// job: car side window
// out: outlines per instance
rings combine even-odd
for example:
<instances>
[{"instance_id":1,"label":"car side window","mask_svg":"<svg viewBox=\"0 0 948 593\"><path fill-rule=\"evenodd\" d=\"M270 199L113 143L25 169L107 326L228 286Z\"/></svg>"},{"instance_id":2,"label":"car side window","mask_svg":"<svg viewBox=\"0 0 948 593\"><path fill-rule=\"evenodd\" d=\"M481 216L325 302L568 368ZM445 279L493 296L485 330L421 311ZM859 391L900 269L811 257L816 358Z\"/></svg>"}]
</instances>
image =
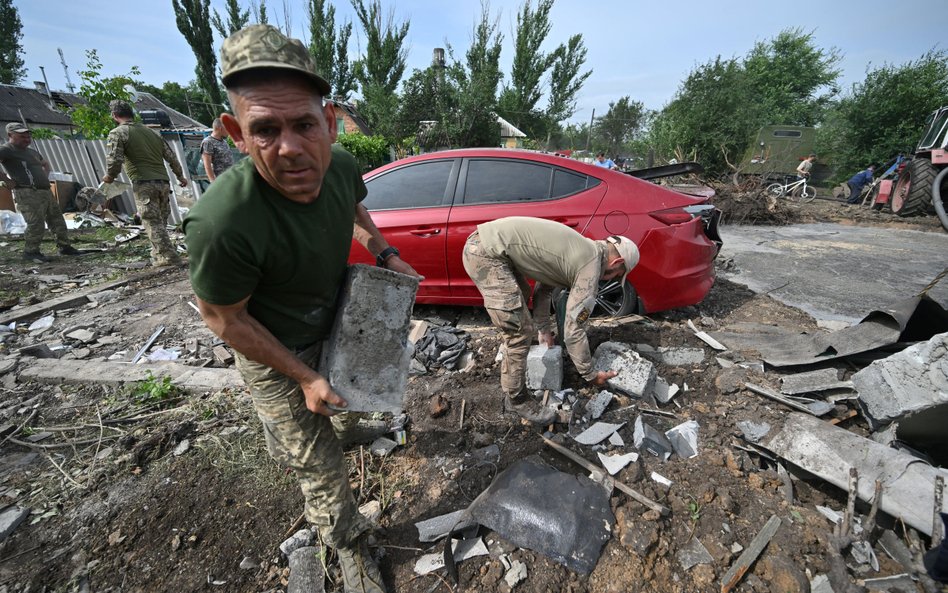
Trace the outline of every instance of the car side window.
<instances>
[{"instance_id":1,"label":"car side window","mask_svg":"<svg viewBox=\"0 0 948 593\"><path fill-rule=\"evenodd\" d=\"M552 167L536 163L494 160L481 160L471 159L468 164L463 203L470 204L500 202L517 202L549 199L550 193Z\"/></svg>"},{"instance_id":2,"label":"car side window","mask_svg":"<svg viewBox=\"0 0 948 593\"><path fill-rule=\"evenodd\" d=\"M396 169L372 178L366 182L368 193L362 203L369 210L382 210L433 207L442 205L448 181L454 164L454 160L441 160L420 163Z\"/></svg>"},{"instance_id":3,"label":"car side window","mask_svg":"<svg viewBox=\"0 0 948 593\"><path fill-rule=\"evenodd\" d=\"M587 176L555 168L553 176L553 184L551 194L552 198L564 197L581 191L587 188Z\"/></svg>"}]
</instances>

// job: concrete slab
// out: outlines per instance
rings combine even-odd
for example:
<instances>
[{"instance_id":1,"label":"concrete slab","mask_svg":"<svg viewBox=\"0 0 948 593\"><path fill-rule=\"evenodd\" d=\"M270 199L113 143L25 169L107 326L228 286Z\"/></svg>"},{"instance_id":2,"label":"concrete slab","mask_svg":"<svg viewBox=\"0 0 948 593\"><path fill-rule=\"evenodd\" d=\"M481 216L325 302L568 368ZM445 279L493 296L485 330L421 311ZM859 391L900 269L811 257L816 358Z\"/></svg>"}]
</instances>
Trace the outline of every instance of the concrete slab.
<instances>
[{"instance_id":1,"label":"concrete slab","mask_svg":"<svg viewBox=\"0 0 948 593\"><path fill-rule=\"evenodd\" d=\"M653 362L674 366L686 366L703 363L705 356L705 351L701 348L679 347L667 347L661 346L657 348L647 344L636 344L635 349L644 357Z\"/></svg>"},{"instance_id":2,"label":"concrete slab","mask_svg":"<svg viewBox=\"0 0 948 593\"><path fill-rule=\"evenodd\" d=\"M415 527L418 529L420 542L430 542L438 540L451 532L463 530L476 524L466 513L465 508L457 511L434 517L415 523Z\"/></svg>"},{"instance_id":3,"label":"concrete slab","mask_svg":"<svg viewBox=\"0 0 948 593\"><path fill-rule=\"evenodd\" d=\"M134 365L110 361L96 361L53 359L38 359L21 370L19 377L21 381L31 380L50 384L69 383L95 383L118 386L126 383L147 380L149 373L158 378L170 377L173 384L186 390L194 392L215 391L227 388L244 388L243 381L238 371L230 369L199 368L170 362L162 363L138 364Z\"/></svg>"},{"instance_id":4,"label":"concrete slab","mask_svg":"<svg viewBox=\"0 0 948 593\"><path fill-rule=\"evenodd\" d=\"M870 425L874 430L907 415L948 403L948 332L934 336L929 341L916 344L887 358L875 361L851 377L859 396L858 401Z\"/></svg>"},{"instance_id":5,"label":"concrete slab","mask_svg":"<svg viewBox=\"0 0 948 593\"><path fill-rule=\"evenodd\" d=\"M608 437L622 427L625 423L616 424L603 422L597 422L575 437L575 439L578 443L586 445L595 445Z\"/></svg>"},{"instance_id":6,"label":"concrete slab","mask_svg":"<svg viewBox=\"0 0 948 593\"><path fill-rule=\"evenodd\" d=\"M660 403L668 403L680 390L677 384L673 383L669 384L662 377L656 377L653 383L652 390L653 397Z\"/></svg>"},{"instance_id":7,"label":"concrete slab","mask_svg":"<svg viewBox=\"0 0 948 593\"><path fill-rule=\"evenodd\" d=\"M0 513L0 542L6 539L30 514L30 509L18 506L9 506Z\"/></svg>"},{"instance_id":8,"label":"concrete slab","mask_svg":"<svg viewBox=\"0 0 948 593\"><path fill-rule=\"evenodd\" d=\"M597 419L601 416L613 399L614 395L608 391L603 390L588 402L586 406L586 411L592 419Z\"/></svg>"},{"instance_id":9,"label":"concrete slab","mask_svg":"<svg viewBox=\"0 0 948 593\"><path fill-rule=\"evenodd\" d=\"M418 279L374 266L352 265L349 269L341 295L333 329L324 349L320 370L338 394L348 401L347 411L376 411L397 413L402 410L410 362L408 336L412 308L419 283Z\"/></svg>"},{"instance_id":10,"label":"concrete slab","mask_svg":"<svg viewBox=\"0 0 948 593\"><path fill-rule=\"evenodd\" d=\"M596 371L614 371L619 374L607 382L608 388L635 396L641 397L650 389L655 378L656 372L653 364L641 356L627 344L615 342L604 342L597 347L594 355L593 366Z\"/></svg>"},{"instance_id":11,"label":"concrete slab","mask_svg":"<svg viewBox=\"0 0 948 593\"><path fill-rule=\"evenodd\" d=\"M550 390L557 391L561 389L563 376L563 366L562 347L556 346L550 348L544 345L537 345L530 348L527 358L526 377L526 387L531 390Z\"/></svg>"}]
</instances>

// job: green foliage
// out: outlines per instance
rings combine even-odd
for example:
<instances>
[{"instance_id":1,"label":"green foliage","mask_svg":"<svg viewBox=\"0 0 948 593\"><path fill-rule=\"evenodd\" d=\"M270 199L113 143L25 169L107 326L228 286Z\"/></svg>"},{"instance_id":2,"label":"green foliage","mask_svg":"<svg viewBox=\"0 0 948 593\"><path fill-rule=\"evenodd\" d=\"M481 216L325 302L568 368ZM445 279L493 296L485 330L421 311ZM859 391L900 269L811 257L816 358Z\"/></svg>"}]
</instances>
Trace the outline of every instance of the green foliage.
<instances>
[{"instance_id":1,"label":"green foliage","mask_svg":"<svg viewBox=\"0 0 948 593\"><path fill-rule=\"evenodd\" d=\"M34 127L30 129L33 139L55 139L61 136L56 132L50 128L42 127Z\"/></svg>"},{"instance_id":2,"label":"green foliage","mask_svg":"<svg viewBox=\"0 0 948 593\"><path fill-rule=\"evenodd\" d=\"M180 397L183 393L181 389L173 384L169 376L160 377L155 377L149 370L145 380L134 383L129 390L129 395L133 402L139 405L146 406L163 404Z\"/></svg>"},{"instance_id":3,"label":"green foliage","mask_svg":"<svg viewBox=\"0 0 948 593\"><path fill-rule=\"evenodd\" d=\"M804 34L798 29L787 29L773 39L756 44L744 59L718 57L694 69L684 81L673 99L658 115L650 131L650 141L662 158L695 159L702 163L709 174L716 175L730 171L729 163L736 163L746 150L754 132L762 126L771 124L808 125L820 124L836 90L834 84L839 74L837 67L840 58L837 49L824 50L815 46L812 34Z\"/></svg>"},{"instance_id":4,"label":"green foliage","mask_svg":"<svg viewBox=\"0 0 948 593\"><path fill-rule=\"evenodd\" d=\"M587 56L581 35L575 35L549 53L543 51L542 46L551 30L550 13L555 0L537 0L536 8L532 8L532 0L526 0L518 13L510 84L502 90L498 104L498 113L535 140L545 142L558 124L575 112L575 97L592 71L580 72ZM541 109L537 105L545 89L543 81L549 71L549 102L546 109Z\"/></svg>"},{"instance_id":5,"label":"green foliage","mask_svg":"<svg viewBox=\"0 0 948 593\"><path fill-rule=\"evenodd\" d=\"M388 149L389 143L387 139L379 135L368 136L358 133L347 134L338 136L338 143L344 147L347 151L354 155L364 170L370 170L380 166L385 162L388 157Z\"/></svg>"},{"instance_id":6,"label":"green foliage","mask_svg":"<svg viewBox=\"0 0 948 593\"><path fill-rule=\"evenodd\" d=\"M248 24L250 19L250 9L240 10L239 0L226 0L226 23L222 18L215 8L210 21L222 38L228 37Z\"/></svg>"},{"instance_id":7,"label":"green foliage","mask_svg":"<svg viewBox=\"0 0 948 593\"><path fill-rule=\"evenodd\" d=\"M115 124L110 114L109 102L116 99L130 101L131 95L124 87L133 83L133 77L141 74L136 66L131 67L128 74L104 78L101 76L102 66L95 49L86 51L88 61L85 69L77 72L81 82L78 94L86 100L88 104L78 106L71 110L70 117L81 135L87 139L104 139Z\"/></svg>"},{"instance_id":8,"label":"green foliage","mask_svg":"<svg viewBox=\"0 0 948 593\"><path fill-rule=\"evenodd\" d=\"M948 104L948 54L943 50L931 50L916 60L898 66L887 64L868 72L863 82L853 85L851 92L840 100L828 113L825 124L818 132L817 146L821 156L825 153L834 166L836 179L843 180L871 164L882 165L900 153L910 154L921 138L929 115L939 107Z\"/></svg>"},{"instance_id":9,"label":"green foliage","mask_svg":"<svg viewBox=\"0 0 948 593\"><path fill-rule=\"evenodd\" d=\"M196 76L209 101L217 106L222 106L222 95L217 77L217 60L214 48L214 41L209 12L209 6L210 0L172 0L172 4L178 29L190 46L197 62L195 69Z\"/></svg>"},{"instance_id":10,"label":"green foliage","mask_svg":"<svg viewBox=\"0 0 948 593\"><path fill-rule=\"evenodd\" d=\"M331 5L326 6L326 0L308 0L307 9L310 39L309 50L314 59L318 72L326 78L332 89L332 95L342 100L346 100L355 88L355 80L351 65L348 59L348 44L352 30L352 23L348 22L335 29L335 7Z\"/></svg>"},{"instance_id":11,"label":"green foliage","mask_svg":"<svg viewBox=\"0 0 948 593\"><path fill-rule=\"evenodd\" d=\"M629 147L642 130L649 114L641 102L633 101L628 95L615 102L610 102L609 109L605 115L595 120L593 131L594 131L593 152L604 152L612 157L628 152Z\"/></svg>"},{"instance_id":12,"label":"green foliage","mask_svg":"<svg viewBox=\"0 0 948 593\"><path fill-rule=\"evenodd\" d=\"M361 86L363 101L360 105L360 112L375 132L387 135L394 135L393 121L398 110L398 99L396 91L404 73L408 47L403 43L409 29L409 23L395 24L392 11L383 22L381 0L370 0L367 8L364 0L352 0L352 4L364 32L366 47L365 54L354 64L354 76Z\"/></svg>"},{"instance_id":13,"label":"green foliage","mask_svg":"<svg viewBox=\"0 0 948 593\"><path fill-rule=\"evenodd\" d=\"M22 41L22 23L19 16L18 10L11 0L0 0L0 83L7 84L18 84L26 75L26 70L24 66Z\"/></svg>"}]
</instances>

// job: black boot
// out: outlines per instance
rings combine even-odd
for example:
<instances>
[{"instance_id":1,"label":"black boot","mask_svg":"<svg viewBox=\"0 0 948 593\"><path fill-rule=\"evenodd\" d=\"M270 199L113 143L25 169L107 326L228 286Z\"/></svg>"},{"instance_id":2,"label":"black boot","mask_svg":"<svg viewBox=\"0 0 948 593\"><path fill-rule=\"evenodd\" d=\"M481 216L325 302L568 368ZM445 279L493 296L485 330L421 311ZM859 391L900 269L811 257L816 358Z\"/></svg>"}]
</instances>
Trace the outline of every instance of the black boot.
<instances>
[{"instance_id":1,"label":"black boot","mask_svg":"<svg viewBox=\"0 0 948 593\"><path fill-rule=\"evenodd\" d=\"M534 424L541 425L546 425L552 423L557 416L554 410L544 405L525 394L522 394L513 398L509 396L505 396L505 410L515 412L522 418Z\"/></svg>"}]
</instances>

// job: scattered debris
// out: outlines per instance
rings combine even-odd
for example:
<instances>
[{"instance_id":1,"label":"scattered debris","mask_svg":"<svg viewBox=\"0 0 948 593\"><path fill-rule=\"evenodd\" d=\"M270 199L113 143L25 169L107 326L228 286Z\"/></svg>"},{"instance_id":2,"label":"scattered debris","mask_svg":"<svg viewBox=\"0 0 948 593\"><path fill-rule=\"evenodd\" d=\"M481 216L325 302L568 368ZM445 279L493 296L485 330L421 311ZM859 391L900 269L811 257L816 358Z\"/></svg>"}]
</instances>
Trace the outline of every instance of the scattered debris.
<instances>
[{"instance_id":1,"label":"scattered debris","mask_svg":"<svg viewBox=\"0 0 948 593\"><path fill-rule=\"evenodd\" d=\"M444 415L450 408L450 402L440 394L434 394L429 401L429 415L433 418L438 418Z\"/></svg>"},{"instance_id":2,"label":"scattered debris","mask_svg":"<svg viewBox=\"0 0 948 593\"><path fill-rule=\"evenodd\" d=\"M689 542L678 550L677 556L682 569L686 571L699 564L711 564L714 560L704 545L696 538L693 537Z\"/></svg>"},{"instance_id":3,"label":"scattered debris","mask_svg":"<svg viewBox=\"0 0 948 593\"><path fill-rule=\"evenodd\" d=\"M512 589L527 578L528 574L526 566L524 563L518 560L514 560L511 564L511 566L504 575L504 580L508 587Z\"/></svg>"},{"instance_id":4,"label":"scattered debris","mask_svg":"<svg viewBox=\"0 0 948 593\"><path fill-rule=\"evenodd\" d=\"M650 475L652 480L667 487L671 487L673 484L673 482L667 478L653 471Z\"/></svg>"},{"instance_id":5,"label":"scattered debris","mask_svg":"<svg viewBox=\"0 0 948 593\"><path fill-rule=\"evenodd\" d=\"M781 520L773 514L764 526L753 539L738 559L729 569L721 580L722 584L721 593L727 593L737 585L754 562L764 550L777 531L781 524Z\"/></svg>"},{"instance_id":6,"label":"scattered debris","mask_svg":"<svg viewBox=\"0 0 948 593\"><path fill-rule=\"evenodd\" d=\"M586 405L586 412L592 420L600 418L603 413L612 401L614 396L611 392L604 390L599 392L596 396L588 401Z\"/></svg>"},{"instance_id":7,"label":"scattered debris","mask_svg":"<svg viewBox=\"0 0 948 593\"><path fill-rule=\"evenodd\" d=\"M832 368L828 368L788 375L781 377L781 393L790 395L838 389L853 389L853 383L849 381L841 381L839 377L839 370Z\"/></svg>"},{"instance_id":8,"label":"scattered debris","mask_svg":"<svg viewBox=\"0 0 948 593\"><path fill-rule=\"evenodd\" d=\"M615 342L603 342L596 349L593 359L593 369L599 371L613 371L619 374L607 381L608 388L638 397L641 397L648 392L655 378L656 372L653 364L639 355L629 345Z\"/></svg>"},{"instance_id":9,"label":"scattered debris","mask_svg":"<svg viewBox=\"0 0 948 593\"><path fill-rule=\"evenodd\" d=\"M304 546L296 549L288 555L289 575L286 587L286 593L319 593L324 591L324 570L318 556L319 549L312 546Z\"/></svg>"},{"instance_id":10,"label":"scattered debris","mask_svg":"<svg viewBox=\"0 0 948 593\"><path fill-rule=\"evenodd\" d=\"M688 327L693 331L695 336L712 348L719 351L725 351L727 348L704 331L698 330L692 321L688 319L687 323Z\"/></svg>"},{"instance_id":11,"label":"scattered debris","mask_svg":"<svg viewBox=\"0 0 948 593\"><path fill-rule=\"evenodd\" d=\"M690 420L676 426L666 432L665 435L673 447L676 454L683 459L690 459L698 456L698 431L699 425L695 420Z\"/></svg>"},{"instance_id":12,"label":"scattered debris","mask_svg":"<svg viewBox=\"0 0 948 593\"><path fill-rule=\"evenodd\" d=\"M295 550L312 545L315 540L315 533L310 529L300 529L287 539L280 544L279 548L283 555L289 557Z\"/></svg>"},{"instance_id":13,"label":"scattered debris","mask_svg":"<svg viewBox=\"0 0 948 593\"><path fill-rule=\"evenodd\" d=\"M615 475L630 463L637 461L639 456L635 451L620 455L606 455L600 452L596 453L603 466L608 472L611 475Z\"/></svg>"},{"instance_id":14,"label":"scattered debris","mask_svg":"<svg viewBox=\"0 0 948 593\"><path fill-rule=\"evenodd\" d=\"M586 445L595 445L608 437L626 424L624 423L616 424L604 422L596 422L574 438L578 443Z\"/></svg>"},{"instance_id":15,"label":"scattered debris","mask_svg":"<svg viewBox=\"0 0 948 593\"><path fill-rule=\"evenodd\" d=\"M653 387L652 394L657 401L661 403L666 403L670 402L680 389L677 384L672 383L670 384L660 377L656 377Z\"/></svg>"},{"instance_id":16,"label":"scattered debris","mask_svg":"<svg viewBox=\"0 0 948 593\"><path fill-rule=\"evenodd\" d=\"M378 437L369 447L370 452L375 455L384 457L393 451L398 445L396 441L383 437Z\"/></svg>"},{"instance_id":17,"label":"scattered debris","mask_svg":"<svg viewBox=\"0 0 948 593\"><path fill-rule=\"evenodd\" d=\"M526 365L526 385L529 390L550 390L557 391L561 389L563 377L563 362L562 347L556 346L550 348L545 345L531 346L528 353Z\"/></svg>"},{"instance_id":18,"label":"scattered debris","mask_svg":"<svg viewBox=\"0 0 948 593\"><path fill-rule=\"evenodd\" d=\"M21 506L11 505L0 511L0 542L4 541L30 514L30 509Z\"/></svg>"},{"instance_id":19,"label":"scattered debris","mask_svg":"<svg viewBox=\"0 0 948 593\"><path fill-rule=\"evenodd\" d=\"M465 508L454 512L434 517L415 523L419 533L419 541L424 542L430 542L435 541L451 533L462 531L476 524L470 517Z\"/></svg>"},{"instance_id":20,"label":"scattered debris","mask_svg":"<svg viewBox=\"0 0 948 593\"><path fill-rule=\"evenodd\" d=\"M229 365L234 362L234 355L224 345L216 345L212 350L215 360L222 365Z\"/></svg>"},{"instance_id":21,"label":"scattered debris","mask_svg":"<svg viewBox=\"0 0 948 593\"><path fill-rule=\"evenodd\" d=\"M765 422L757 423L750 421L740 421L736 423L738 428L742 432L745 439L755 443L768 434L771 429L770 424Z\"/></svg>"},{"instance_id":22,"label":"scattered debris","mask_svg":"<svg viewBox=\"0 0 948 593\"><path fill-rule=\"evenodd\" d=\"M460 562L475 557L488 555L489 552L481 537L471 539L452 539L451 544L454 562ZM425 575L445 567L444 557L445 553L439 552L424 555L417 560L414 567L415 574Z\"/></svg>"},{"instance_id":23,"label":"scattered debris","mask_svg":"<svg viewBox=\"0 0 948 593\"><path fill-rule=\"evenodd\" d=\"M637 449L647 451L654 455L663 461L667 461L674 449L674 447L664 433L654 428L643 420L642 416L638 416L635 421L633 433L633 443Z\"/></svg>"},{"instance_id":24,"label":"scattered debris","mask_svg":"<svg viewBox=\"0 0 948 593\"><path fill-rule=\"evenodd\" d=\"M825 401L813 400L791 396L783 396L763 387L746 382L745 386L748 390L778 402L793 409L816 416L821 416L833 410L834 406Z\"/></svg>"}]
</instances>

